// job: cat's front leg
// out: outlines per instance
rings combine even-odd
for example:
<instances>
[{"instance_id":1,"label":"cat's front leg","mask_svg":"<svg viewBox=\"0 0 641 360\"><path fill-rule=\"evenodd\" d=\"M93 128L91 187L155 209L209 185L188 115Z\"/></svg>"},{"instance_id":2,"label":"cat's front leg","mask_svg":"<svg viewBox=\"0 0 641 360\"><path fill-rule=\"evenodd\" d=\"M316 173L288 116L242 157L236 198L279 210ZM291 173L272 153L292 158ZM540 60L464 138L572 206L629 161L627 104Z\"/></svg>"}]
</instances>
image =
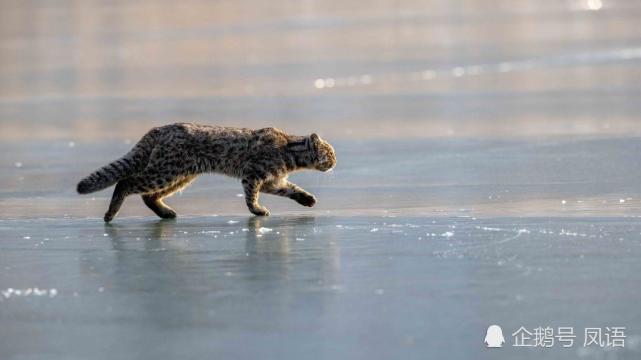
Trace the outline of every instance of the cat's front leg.
<instances>
[{"instance_id":1,"label":"cat's front leg","mask_svg":"<svg viewBox=\"0 0 641 360\"><path fill-rule=\"evenodd\" d=\"M315 196L308 192L304 190L300 192L296 192L289 196L289 197L297 202L301 205L309 207L313 207L316 203L317 201L315 197Z\"/></svg>"},{"instance_id":2,"label":"cat's front leg","mask_svg":"<svg viewBox=\"0 0 641 360\"><path fill-rule=\"evenodd\" d=\"M293 183L286 180L282 180L278 181L265 182L260 190L266 193L287 197L295 201L304 206L311 207L316 204L316 198L310 193Z\"/></svg>"},{"instance_id":3,"label":"cat's front leg","mask_svg":"<svg viewBox=\"0 0 641 360\"><path fill-rule=\"evenodd\" d=\"M269 210L258 203L259 192L263 184L262 181L254 178L242 179L242 184L244 189L246 204L250 212L258 216L269 216Z\"/></svg>"},{"instance_id":4,"label":"cat's front leg","mask_svg":"<svg viewBox=\"0 0 641 360\"><path fill-rule=\"evenodd\" d=\"M315 196L294 184L293 183L289 183L292 187L293 190L289 196L293 200L304 206L311 207L315 205L317 201Z\"/></svg>"}]
</instances>

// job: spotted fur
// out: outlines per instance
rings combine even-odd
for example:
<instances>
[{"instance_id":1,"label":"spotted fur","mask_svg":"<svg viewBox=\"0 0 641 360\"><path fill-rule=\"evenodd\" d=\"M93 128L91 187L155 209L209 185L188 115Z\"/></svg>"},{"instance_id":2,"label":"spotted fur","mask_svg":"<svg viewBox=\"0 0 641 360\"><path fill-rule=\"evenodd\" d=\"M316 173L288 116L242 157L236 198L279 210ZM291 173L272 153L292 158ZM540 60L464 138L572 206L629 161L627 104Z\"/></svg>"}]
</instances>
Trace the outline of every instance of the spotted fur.
<instances>
[{"instance_id":1,"label":"spotted fur","mask_svg":"<svg viewBox=\"0 0 641 360\"><path fill-rule=\"evenodd\" d=\"M246 203L250 213L261 216L269 216L269 211L258 203L259 192L287 197L305 206L314 206L317 200L314 196L286 179L290 172L302 169L331 170L336 164L335 152L331 145L315 134L308 136L289 135L278 129L266 128L256 130L185 123L179 123L152 129L123 157L99 169L81 181L77 186L78 193L85 194L97 191L116 184L112 200L103 220L109 222L114 218L127 195L140 194L145 204L161 218L174 218L177 214L163 202L164 198L186 187L201 173L215 172L240 179L243 185Z\"/></svg>"}]
</instances>

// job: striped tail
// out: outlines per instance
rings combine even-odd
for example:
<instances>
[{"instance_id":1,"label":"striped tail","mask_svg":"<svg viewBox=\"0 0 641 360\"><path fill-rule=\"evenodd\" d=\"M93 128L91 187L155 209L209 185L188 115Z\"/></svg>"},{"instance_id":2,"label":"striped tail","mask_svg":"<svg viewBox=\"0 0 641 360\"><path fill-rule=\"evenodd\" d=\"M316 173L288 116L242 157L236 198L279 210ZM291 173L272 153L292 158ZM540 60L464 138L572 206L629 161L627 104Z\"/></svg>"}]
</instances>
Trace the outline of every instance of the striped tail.
<instances>
[{"instance_id":1,"label":"striped tail","mask_svg":"<svg viewBox=\"0 0 641 360\"><path fill-rule=\"evenodd\" d=\"M113 185L119 181L134 174L142 171L146 167L152 147L151 140L148 136L144 136L131 151L121 158L95 171L91 174L80 181L77 186L77 192L80 194L87 194L101 190Z\"/></svg>"}]
</instances>

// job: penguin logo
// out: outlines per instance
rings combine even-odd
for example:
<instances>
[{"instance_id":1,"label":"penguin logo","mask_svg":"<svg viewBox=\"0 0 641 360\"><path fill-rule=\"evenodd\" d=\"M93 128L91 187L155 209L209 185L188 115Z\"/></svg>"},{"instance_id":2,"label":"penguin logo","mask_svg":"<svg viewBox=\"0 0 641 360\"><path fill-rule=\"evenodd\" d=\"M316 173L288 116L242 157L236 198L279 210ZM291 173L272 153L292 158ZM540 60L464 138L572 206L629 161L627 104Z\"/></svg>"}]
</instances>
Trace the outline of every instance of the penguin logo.
<instances>
[{"instance_id":1,"label":"penguin logo","mask_svg":"<svg viewBox=\"0 0 641 360\"><path fill-rule=\"evenodd\" d=\"M487 328L487 330L484 342L488 348L500 348L505 341L502 331L501 327L497 325L492 325Z\"/></svg>"}]
</instances>

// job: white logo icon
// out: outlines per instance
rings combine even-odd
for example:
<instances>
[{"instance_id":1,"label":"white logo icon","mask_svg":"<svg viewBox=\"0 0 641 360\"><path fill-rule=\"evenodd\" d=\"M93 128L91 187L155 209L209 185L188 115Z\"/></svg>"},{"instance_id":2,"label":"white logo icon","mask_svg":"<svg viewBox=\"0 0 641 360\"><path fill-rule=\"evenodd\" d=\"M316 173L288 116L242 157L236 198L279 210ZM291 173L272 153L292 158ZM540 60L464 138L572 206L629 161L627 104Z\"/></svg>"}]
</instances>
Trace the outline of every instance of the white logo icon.
<instances>
[{"instance_id":1,"label":"white logo icon","mask_svg":"<svg viewBox=\"0 0 641 360\"><path fill-rule=\"evenodd\" d=\"M501 327L497 325L490 325L487 330L484 342L488 348L500 348L505 341L502 331Z\"/></svg>"}]
</instances>

